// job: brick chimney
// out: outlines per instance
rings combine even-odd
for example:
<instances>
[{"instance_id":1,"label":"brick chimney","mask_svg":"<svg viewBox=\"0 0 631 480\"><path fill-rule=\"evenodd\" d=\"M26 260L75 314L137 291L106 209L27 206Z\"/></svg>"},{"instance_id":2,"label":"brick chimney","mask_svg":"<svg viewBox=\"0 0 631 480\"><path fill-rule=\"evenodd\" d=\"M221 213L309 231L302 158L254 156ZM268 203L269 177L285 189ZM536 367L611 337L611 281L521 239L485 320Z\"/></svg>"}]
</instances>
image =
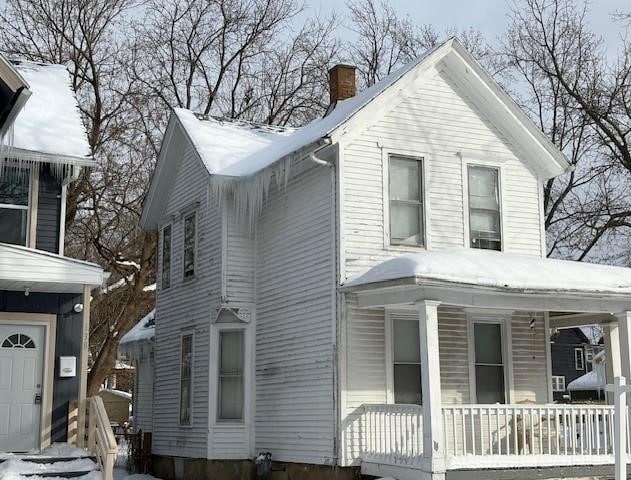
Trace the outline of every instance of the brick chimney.
<instances>
[{"instance_id":1,"label":"brick chimney","mask_svg":"<svg viewBox=\"0 0 631 480\"><path fill-rule=\"evenodd\" d=\"M339 101L355 96L356 93L355 66L341 64L337 64L329 70L330 105L333 106Z\"/></svg>"}]
</instances>

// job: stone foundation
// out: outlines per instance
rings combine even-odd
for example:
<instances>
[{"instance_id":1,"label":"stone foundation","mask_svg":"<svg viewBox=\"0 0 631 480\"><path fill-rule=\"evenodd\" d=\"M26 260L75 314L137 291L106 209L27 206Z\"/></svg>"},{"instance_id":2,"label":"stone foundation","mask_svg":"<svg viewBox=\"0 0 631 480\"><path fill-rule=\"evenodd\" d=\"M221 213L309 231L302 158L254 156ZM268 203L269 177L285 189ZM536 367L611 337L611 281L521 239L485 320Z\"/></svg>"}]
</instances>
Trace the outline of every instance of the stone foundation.
<instances>
[{"instance_id":1,"label":"stone foundation","mask_svg":"<svg viewBox=\"0 0 631 480\"><path fill-rule=\"evenodd\" d=\"M152 455L152 473L159 478L166 480L257 480L256 473L256 467L251 460L212 460ZM361 479L359 468L277 462L273 462L270 480L357 480Z\"/></svg>"}]
</instances>

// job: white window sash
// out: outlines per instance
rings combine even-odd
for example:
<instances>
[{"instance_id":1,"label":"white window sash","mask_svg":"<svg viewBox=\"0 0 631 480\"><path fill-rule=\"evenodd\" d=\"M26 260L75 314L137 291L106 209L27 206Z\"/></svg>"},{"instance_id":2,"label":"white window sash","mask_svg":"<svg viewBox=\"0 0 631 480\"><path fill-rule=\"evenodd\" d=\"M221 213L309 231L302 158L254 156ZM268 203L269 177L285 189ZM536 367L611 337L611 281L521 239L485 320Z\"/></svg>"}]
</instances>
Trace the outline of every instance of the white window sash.
<instances>
[{"instance_id":1,"label":"white window sash","mask_svg":"<svg viewBox=\"0 0 631 480\"><path fill-rule=\"evenodd\" d=\"M413 246L422 247L426 245L426 239L425 204L424 197L425 193L424 166L424 158L401 154L391 153L388 156L388 225L386 226L388 230L388 237L390 241L390 245ZM391 171L392 169L391 164L393 159L402 161L417 162L418 168L418 199L397 199L393 198L392 178ZM394 239L392 235L393 220L392 209L392 205L401 205L412 206L418 208L419 224L419 242L409 241Z\"/></svg>"}]
</instances>

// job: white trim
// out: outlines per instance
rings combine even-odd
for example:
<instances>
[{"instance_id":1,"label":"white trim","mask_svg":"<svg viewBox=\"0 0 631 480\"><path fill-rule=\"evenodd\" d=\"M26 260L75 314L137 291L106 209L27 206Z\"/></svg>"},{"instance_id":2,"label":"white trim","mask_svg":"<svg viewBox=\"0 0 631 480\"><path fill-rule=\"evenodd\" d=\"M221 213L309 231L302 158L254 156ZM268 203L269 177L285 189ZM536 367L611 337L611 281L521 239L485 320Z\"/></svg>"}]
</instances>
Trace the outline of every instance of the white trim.
<instances>
[{"instance_id":1,"label":"white trim","mask_svg":"<svg viewBox=\"0 0 631 480\"><path fill-rule=\"evenodd\" d=\"M539 221L541 249L541 257L546 259L547 255L547 247L546 236L545 221L544 196L544 190L542 182L537 182L539 211L540 221Z\"/></svg>"},{"instance_id":2,"label":"white trim","mask_svg":"<svg viewBox=\"0 0 631 480\"><path fill-rule=\"evenodd\" d=\"M221 257L220 290L221 303L225 303L228 297L227 286L228 254L228 199L223 199L219 200L219 205L221 221ZM230 204L232 206L232 200Z\"/></svg>"},{"instance_id":3,"label":"white trim","mask_svg":"<svg viewBox=\"0 0 631 480\"><path fill-rule=\"evenodd\" d=\"M198 267L198 248L199 226L199 219L197 207L196 205L193 210L183 212L182 217L182 283L187 283L193 281L199 276ZM194 257L193 268L193 275L189 277L185 277L186 247L186 220L192 216L194 217L194 223L195 227L194 232L194 238L193 253Z\"/></svg>"},{"instance_id":4,"label":"white trim","mask_svg":"<svg viewBox=\"0 0 631 480\"><path fill-rule=\"evenodd\" d=\"M40 314L17 312L0 312L0 324L11 325L19 324L24 325L43 326L45 330L45 347L42 353L42 399L40 415L40 450L51 444L53 404L53 392L56 336L57 316L53 314Z\"/></svg>"},{"instance_id":5,"label":"white trim","mask_svg":"<svg viewBox=\"0 0 631 480\"><path fill-rule=\"evenodd\" d=\"M501 337L504 373L505 403L512 404L515 398L514 385L513 363L512 340L512 319L511 315L504 312L489 313L483 314L479 312L472 312L465 309L465 314L467 325L467 335L468 345L470 404L478 404L476 388L475 357L474 328L474 324L481 323L499 324L501 329Z\"/></svg>"},{"instance_id":6,"label":"white trim","mask_svg":"<svg viewBox=\"0 0 631 480\"><path fill-rule=\"evenodd\" d=\"M178 391L177 399L178 397L177 410L178 415L177 422L177 427L180 428L189 429L193 427L193 423L194 413L193 409L194 405L194 386L195 342L195 332L192 330L184 330L179 334L178 383L177 385ZM189 413L189 422L186 424L181 423L182 408L182 369L183 365L182 361L183 345L183 339L189 336L191 337L191 349L189 398L190 402Z\"/></svg>"},{"instance_id":7,"label":"white trim","mask_svg":"<svg viewBox=\"0 0 631 480\"><path fill-rule=\"evenodd\" d=\"M67 195L68 185L65 179L61 186L60 213L59 235L58 254L63 256L65 249L65 235L66 231L65 224L65 220L67 208L66 201L67 203Z\"/></svg>"},{"instance_id":8,"label":"white trim","mask_svg":"<svg viewBox=\"0 0 631 480\"><path fill-rule=\"evenodd\" d=\"M394 331L393 333L394 323L392 317L393 313L391 309L386 308L384 311L385 331L384 340L385 338L385 360L386 382L386 403L390 404L394 404ZM409 313L413 314L417 312L410 311Z\"/></svg>"},{"instance_id":9,"label":"white trim","mask_svg":"<svg viewBox=\"0 0 631 480\"><path fill-rule=\"evenodd\" d=\"M585 360L584 351L582 347L577 347L579 348L574 348L574 362L575 370L578 371L585 371ZM577 354L578 353L581 355L577 356ZM579 367L579 362L581 366ZM580 358L580 362L578 361Z\"/></svg>"},{"instance_id":10,"label":"white trim","mask_svg":"<svg viewBox=\"0 0 631 480\"><path fill-rule=\"evenodd\" d=\"M554 400L551 382L552 374L552 362L550 334L550 316L548 311L543 312L544 322L544 334L545 348L546 370L547 383L548 387L547 389L548 401L549 403L553 403Z\"/></svg>"},{"instance_id":11,"label":"white trim","mask_svg":"<svg viewBox=\"0 0 631 480\"><path fill-rule=\"evenodd\" d=\"M162 225L159 229L159 261L159 270L158 274L160 291L164 291L170 289L173 285L173 222L169 222ZM169 253L170 251L169 280L169 285L165 288L163 281L163 275L164 271L163 267L164 263L164 232L166 228L170 228L170 246Z\"/></svg>"},{"instance_id":12,"label":"white trim","mask_svg":"<svg viewBox=\"0 0 631 480\"><path fill-rule=\"evenodd\" d=\"M383 229L383 248L387 251L393 251L412 252L429 249L430 240L429 227L429 198L428 189L429 181L428 177L427 156L426 154L404 148L386 147L380 144L377 144L381 150L382 178ZM421 215L419 219L422 223L421 227L423 235L422 243L417 245L405 243L392 243L390 236L391 225L390 224L390 186L389 181L390 159L392 156L412 160L416 160L420 165L420 177L419 182L421 190Z\"/></svg>"},{"instance_id":13,"label":"white trim","mask_svg":"<svg viewBox=\"0 0 631 480\"><path fill-rule=\"evenodd\" d=\"M37 236L38 203L39 201L39 169L31 167L29 174L29 199L27 223L27 231L26 246L32 248L36 248Z\"/></svg>"},{"instance_id":14,"label":"white trim","mask_svg":"<svg viewBox=\"0 0 631 480\"><path fill-rule=\"evenodd\" d=\"M470 227L469 197L468 180L468 170L469 166L476 166L496 169L498 173L499 204L501 244L500 252L506 251L507 241L504 215L506 210L505 207L505 196L503 191L503 187L505 183L505 167L496 160L484 160L477 158L472 158L464 156L463 152L458 152L461 159L462 178L463 206L463 234L464 232L463 245L466 248L471 248Z\"/></svg>"},{"instance_id":15,"label":"white trim","mask_svg":"<svg viewBox=\"0 0 631 480\"><path fill-rule=\"evenodd\" d=\"M564 375L553 375L552 378L551 384L552 391L557 393L566 391L566 379ZM559 383L561 383L563 388L559 388Z\"/></svg>"}]
</instances>

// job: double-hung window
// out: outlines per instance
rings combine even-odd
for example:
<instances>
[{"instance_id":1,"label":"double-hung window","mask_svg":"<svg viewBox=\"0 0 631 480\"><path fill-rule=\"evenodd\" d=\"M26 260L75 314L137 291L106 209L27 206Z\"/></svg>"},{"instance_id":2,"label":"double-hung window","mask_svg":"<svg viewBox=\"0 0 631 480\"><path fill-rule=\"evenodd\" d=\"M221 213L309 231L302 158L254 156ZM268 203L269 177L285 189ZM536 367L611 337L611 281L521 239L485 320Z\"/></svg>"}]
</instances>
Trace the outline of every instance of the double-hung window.
<instances>
[{"instance_id":1,"label":"double-hung window","mask_svg":"<svg viewBox=\"0 0 631 480\"><path fill-rule=\"evenodd\" d=\"M553 392L565 392L566 387L565 386L565 376L552 376L552 388Z\"/></svg>"},{"instance_id":2,"label":"double-hung window","mask_svg":"<svg viewBox=\"0 0 631 480\"><path fill-rule=\"evenodd\" d=\"M575 368L577 371L581 371L585 369L584 353L583 348L575 348L574 352L575 356Z\"/></svg>"},{"instance_id":3,"label":"double-hung window","mask_svg":"<svg viewBox=\"0 0 631 480\"><path fill-rule=\"evenodd\" d=\"M390 227L390 243L406 245L424 246L423 184L422 173L422 159L418 158L390 155L389 160L389 205Z\"/></svg>"},{"instance_id":4,"label":"double-hung window","mask_svg":"<svg viewBox=\"0 0 631 480\"><path fill-rule=\"evenodd\" d=\"M193 212L184 217L184 249L183 262L184 260L183 276L185 280L193 278L195 274L196 238L196 213Z\"/></svg>"},{"instance_id":5,"label":"double-hung window","mask_svg":"<svg viewBox=\"0 0 631 480\"><path fill-rule=\"evenodd\" d=\"M245 334L244 330L224 330L219 332L219 360L218 383L218 420L238 421L243 419L244 403L244 374L245 354L244 350L245 344Z\"/></svg>"},{"instance_id":6,"label":"double-hung window","mask_svg":"<svg viewBox=\"0 0 631 480\"><path fill-rule=\"evenodd\" d=\"M505 380L505 371L502 347L502 325L499 323L474 323L474 342L476 391L477 403L484 404L506 403Z\"/></svg>"},{"instance_id":7,"label":"double-hung window","mask_svg":"<svg viewBox=\"0 0 631 480\"><path fill-rule=\"evenodd\" d=\"M495 168L468 165L468 190L470 245L473 248L496 250L501 250L501 221L500 198L499 170Z\"/></svg>"},{"instance_id":8,"label":"double-hung window","mask_svg":"<svg viewBox=\"0 0 631 480\"><path fill-rule=\"evenodd\" d=\"M421 377L420 344L419 329L418 320L411 320L400 318L393 318L393 374L394 402L404 404L422 404Z\"/></svg>"},{"instance_id":9,"label":"double-hung window","mask_svg":"<svg viewBox=\"0 0 631 480\"><path fill-rule=\"evenodd\" d=\"M7 243L21 245L27 245L29 213L29 197L30 181L29 183L30 170L9 170L3 173L0 177L0 243Z\"/></svg>"},{"instance_id":10,"label":"double-hung window","mask_svg":"<svg viewBox=\"0 0 631 480\"><path fill-rule=\"evenodd\" d=\"M192 370L193 348L193 334L188 334L181 337L180 382L180 425L191 425L192 392Z\"/></svg>"},{"instance_id":11,"label":"double-hung window","mask_svg":"<svg viewBox=\"0 0 631 480\"><path fill-rule=\"evenodd\" d=\"M171 256L172 234L172 229L171 225L166 225L162 231L162 255L161 278L161 288L166 289L170 287L171 281Z\"/></svg>"}]
</instances>

